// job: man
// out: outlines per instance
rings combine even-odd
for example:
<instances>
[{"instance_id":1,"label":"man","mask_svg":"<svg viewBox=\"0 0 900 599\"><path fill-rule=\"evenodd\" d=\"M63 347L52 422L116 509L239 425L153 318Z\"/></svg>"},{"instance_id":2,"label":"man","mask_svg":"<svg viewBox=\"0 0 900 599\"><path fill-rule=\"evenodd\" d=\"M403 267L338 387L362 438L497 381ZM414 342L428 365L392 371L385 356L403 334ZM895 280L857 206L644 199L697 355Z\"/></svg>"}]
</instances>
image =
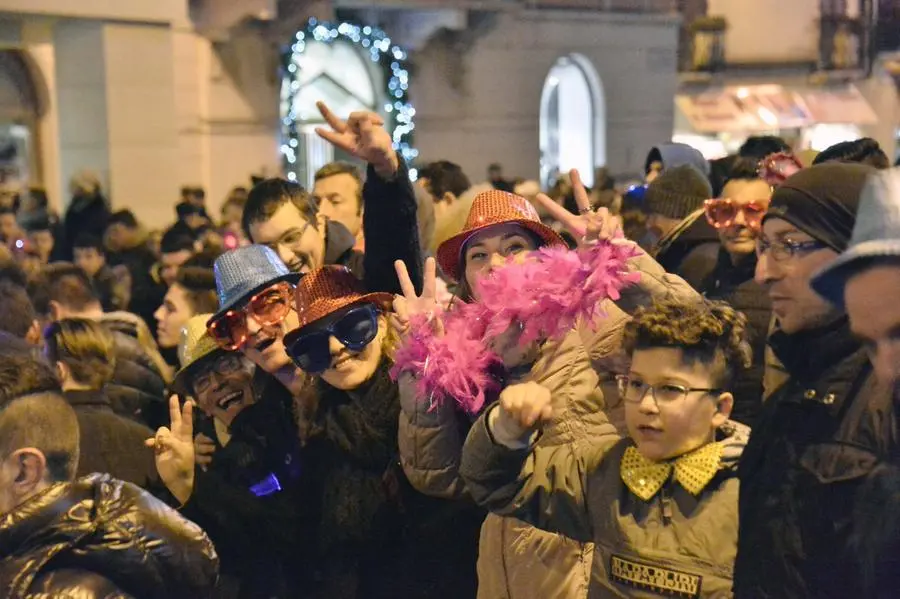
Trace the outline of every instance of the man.
<instances>
[{"instance_id":1,"label":"man","mask_svg":"<svg viewBox=\"0 0 900 599\"><path fill-rule=\"evenodd\" d=\"M195 242L193 237L172 227L163 234L160 243L159 277L166 287L170 287L174 283L179 268L196 254Z\"/></svg>"},{"instance_id":2,"label":"man","mask_svg":"<svg viewBox=\"0 0 900 599\"><path fill-rule=\"evenodd\" d=\"M14 208L6 207L0 208L0 240L7 245L13 244L16 240L20 240L25 236L17 221L17 215Z\"/></svg>"},{"instance_id":3,"label":"man","mask_svg":"<svg viewBox=\"0 0 900 599\"><path fill-rule=\"evenodd\" d=\"M52 222L48 216L45 216L40 218L34 219L28 225L26 231L28 240L35 249L43 265L61 259L60 252L61 248L57 246L56 235L61 234L61 228Z\"/></svg>"},{"instance_id":4,"label":"man","mask_svg":"<svg viewBox=\"0 0 900 599\"><path fill-rule=\"evenodd\" d=\"M738 375L733 390L735 401L731 418L752 427L762 404L766 339L770 325L771 308L766 289L753 280L756 263L756 243L761 231L761 221L768 207L772 191L769 185L758 176L756 160L739 159L735 163L719 198L710 200L705 207L706 221L717 230L720 242L718 257L713 270L703 281L698 290L710 299L724 300L748 317L753 358L751 367Z\"/></svg>"},{"instance_id":5,"label":"man","mask_svg":"<svg viewBox=\"0 0 900 599\"><path fill-rule=\"evenodd\" d=\"M356 239L356 248L361 249L365 246L362 232L363 208L362 188L363 187L359 171L354 165L344 162L332 162L319 169L314 176L313 199L318 208L319 213L333 221L343 224Z\"/></svg>"},{"instance_id":6,"label":"man","mask_svg":"<svg viewBox=\"0 0 900 599\"><path fill-rule=\"evenodd\" d=\"M132 420L116 414L104 388L112 380L115 370L114 343L111 334L98 323L84 319L66 319L52 323L44 332L44 354L49 364L20 360L22 370L30 368L55 367L64 399L75 409L81 433L78 477L100 471L153 492L158 491L159 479L152 454L144 448L144 441L155 434L151 429Z\"/></svg>"},{"instance_id":7,"label":"man","mask_svg":"<svg viewBox=\"0 0 900 599\"><path fill-rule=\"evenodd\" d=\"M74 411L57 393L31 389L18 389L27 393L0 395L0 581L0 596L9 599L28 599L34 597L102 596L155 598L191 598L209 596L217 577L218 560L212 544L199 528L142 490L101 473L75 480L79 457L79 427ZM0 352L10 351L5 345Z\"/></svg>"},{"instance_id":8,"label":"man","mask_svg":"<svg viewBox=\"0 0 900 599\"><path fill-rule=\"evenodd\" d=\"M487 171L488 181L492 186L495 189L512 193L514 186L512 183L504 178L502 165L498 163L493 163L488 166Z\"/></svg>"},{"instance_id":9,"label":"man","mask_svg":"<svg viewBox=\"0 0 900 599\"><path fill-rule=\"evenodd\" d=\"M151 271L157 258L149 246L147 236L142 230L134 214L128 210L120 210L109 216L109 224L106 231L106 241L109 251L107 258L112 266L126 266L131 278L131 302L128 309L142 318L150 326L154 326L153 313L160 303L165 292L165 287L154 281Z\"/></svg>"},{"instance_id":10,"label":"man","mask_svg":"<svg viewBox=\"0 0 900 599\"><path fill-rule=\"evenodd\" d=\"M871 180L864 193L849 249L813 280L813 288L834 304L847 310L852 331L866 346L876 374L883 383L894 390L894 418L898 405L897 383L900 378L900 346L897 340L900 329L900 304L897 299L900 288L900 169L895 168ZM863 591L866 597L891 597L900 586L900 543L900 503L897 492L900 488L900 456L895 452L876 468L855 509L854 555L862 565L871 585Z\"/></svg>"},{"instance_id":11,"label":"man","mask_svg":"<svg viewBox=\"0 0 900 599\"><path fill-rule=\"evenodd\" d=\"M829 598L867 596L863 574L852 554L855 498L866 485L877 463L897 445L890 390L877 383L863 346L852 333L845 314L817 295L810 285L814 273L833 263L849 243L863 186L874 170L864 165L828 163L801 170L786 180L773 194L758 243L757 281L767 287L779 329L769 337L769 343L789 378L766 400L740 464L740 527L734 589L736 598L803 597Z\"/></svg>"},{"instance_id":12,"label":"man","mask_svg":"<svg viewBox=\"0 0 900 599\"><path fill-rule=\"evenodd\" d=\"M709 163L698 150L686 144L680 143L666 143L653 147L645 159L645 183L650 184L665 171L684 165L694 166L702 175L708 176L710 171Z\"/></svg>"},{"instance_id":13,"label":"man","mask_svg":"<svg viewBox=\"0 0 900 599\"><path fill-rule=\"evenodd\" d=\"M877 141L871 138L865 137L854 140L836 143L819 153L813 161L813 165L828 162L856 163L869 165L881 170L886 169L890 167L889 159Z\"/></svg>"},{"instance_id":14,"label":"man","mask_svg":"<svg viewBox=\"0 0 900 599\"><path fill-rule=\"evenodd\" d=\"M127 309L130 302L131 288L130 273L123 267L112 268L107 262L106 251L101 239L88 234L78 235L73 245L75 265L81 268L91 279L93 284L99 295L104 312L109 312Z\"/></svg>"},{"instance_id":15,"label":"man","mask_svg":"<svg viewBox=\"0 0 900 599\"><path fill-rule=\"evenodd\" d=\"M106 388L116 412L155 428L165 421L165 405L166 367L155 346L149 346L134 336L125 333L117 315L106 315L86 273L74 265L61 263L48 267L33 285L33 296L37 311L53 322L68 318L81 318L101 322L113 335L116 360L116 367L112 383Z\"/></svg>"},{"instance_id":16,"label":"man","mask_svg":"<svg viewBox=\"0 0 900 599\"><path fill-rule=\"evenodd\" d=\"M0 280L0 331L9 333L34 345L39 345L41 338L41 328L32 302L24 288L9 280Z\"/></svg>"},{"instance_id":17,"label":"man","mask_svg":"<svg viewBox=\"0 0 900 599\"><path fill-rule=\"evenodd\" d=\"M434 208L435 224L435 232L433 241L429 250L434 252L439 244L460 231L468 214L468 206L459 200L471 187L471 183L459 165L445 160L428 163L419 172L417 184L431 196Z\"/></svg>"},{"instance_id":18,"label":"man","mask_svg":"<svg viewBox=\"0 0 900 599\"><path fill-rule=\"evenodd\" d=\"M669 272L681 276L696 289L714 266L719 247L717 233L703 216L704 201L711 197L712 189L705 175L689 164L667 169L649 184L644 197L644 206L647 217L648 235L641 244L651 248L651 255Z\"/></svg>"},{"instance_id":19,"label":"man","mask_svg":"<svg viewBox=\"0 0 900 599\"><path fill-rule=\"evenodd\" d=\"M361 278L370 274L378 281L395 278L393 261L418 249L418 230L415 216L416 202L405 164L394 150L391 136L383 127L383 119L373 113L364 112L352 113L346 122L338 118L321 102L317 105L331 129L318 128L317 133L336 147L368 163L366 181L363 187L363 204L372 208L363 210L363 235L368 241L368 251L364 254L354 249L355 240L346 227L318 212L301 185L281 179L268 179L259 183L251 190L242 219L242 226L253 243L266 245L273 249L292 272L307 273L326 264L339 264L347 267ZM413 265L420 277L422 265Z\"/></svg>"}]
</instances>

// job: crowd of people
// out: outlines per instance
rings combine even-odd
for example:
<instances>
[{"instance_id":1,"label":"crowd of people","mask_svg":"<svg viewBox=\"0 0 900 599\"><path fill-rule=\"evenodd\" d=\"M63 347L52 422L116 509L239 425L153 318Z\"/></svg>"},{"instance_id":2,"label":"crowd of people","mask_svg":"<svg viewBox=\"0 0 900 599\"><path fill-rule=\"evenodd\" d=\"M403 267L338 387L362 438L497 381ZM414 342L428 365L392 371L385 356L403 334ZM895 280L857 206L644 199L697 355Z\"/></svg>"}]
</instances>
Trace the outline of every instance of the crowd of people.
<instances>
[{"instance_id":1,"label":"crowd of people","mask_svg":"<svg viewBox=\"0 0 900 599\"><path fill-rule=\"evenodd\" d=\"M842 143L820 153L795 152L779 137L751 137L736 156L710 162L688 145L664 143L648 151L644 183L621 190L605 169L597 169L592 190L573 169L544 194L535 182L508 180L497 163L480 186L449 160L420 165L415 184L378 115L360 112L341 120L322 104L322 138L366 167L336 161L316 172L313 190L277 177L232 190L215 223L198 187L184 187L173 225L158 235L146 230L130 210L113 210L95 175L78 174L63 218L36 188L0 200L0 596L12 599L47 597L399 599L576 599L610 597L799 598L896 597L900 586L900 471L895 404L900 374L900 173L870 138Z\"/></svg>"}]
</instances>

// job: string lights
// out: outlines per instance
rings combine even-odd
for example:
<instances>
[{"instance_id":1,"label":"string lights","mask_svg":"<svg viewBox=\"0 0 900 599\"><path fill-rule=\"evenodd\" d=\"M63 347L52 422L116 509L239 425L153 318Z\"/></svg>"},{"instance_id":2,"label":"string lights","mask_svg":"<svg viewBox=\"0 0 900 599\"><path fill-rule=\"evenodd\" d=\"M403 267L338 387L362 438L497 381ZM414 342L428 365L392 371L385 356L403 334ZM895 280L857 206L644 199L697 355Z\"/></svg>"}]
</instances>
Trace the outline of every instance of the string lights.
<instances>
[{"instance_id":1,"label":"string lights","mask_svg":"<svg viewBox=\"0 0 900 599\"><path fill-rule=\"evenodd\" d=\"M300 139L298 118L294 111L295 99L301 88L299 80L301 57L310 41L329 44L337 42L350 43L361 48L364 54L381 67L386 85L383 96L384 102L381 108L387 115L387 124L392 131L393 145L409 163L418 156L418 152L412 145L415 111L408 98L409 76L406 51L394 44L384 31L368 25L362 26L346 22L334 24L310 18L305 29L297 32L293 44L283 53L282 112L282 139L281 152L283 156L285 171L289 179L296 180L298 175L297 155Z\"/></svg>"}]
</instances>

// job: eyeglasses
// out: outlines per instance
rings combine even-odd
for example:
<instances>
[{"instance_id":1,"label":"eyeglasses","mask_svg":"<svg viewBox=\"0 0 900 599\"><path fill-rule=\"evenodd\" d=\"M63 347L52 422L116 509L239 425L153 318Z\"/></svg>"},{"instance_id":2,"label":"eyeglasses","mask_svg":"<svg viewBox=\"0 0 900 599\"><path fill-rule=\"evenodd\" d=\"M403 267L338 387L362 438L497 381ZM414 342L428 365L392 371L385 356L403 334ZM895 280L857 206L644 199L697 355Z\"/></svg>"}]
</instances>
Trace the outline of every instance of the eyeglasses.
<instances>
[{"instance_id":1,"label":"eyeglasses","mask_svg":"<svg viewBox=\"0 0 900 599\"><path fill-rule=\"evenodd\" d=\"M714 388L697 388L668 383L654 386L647 384L639 379L624 375L618 375L616 379L620 395L626 401L634 403L642 402L648 390L657 407L664 404L668 405L685 399L689 393L698 392L713 394L721 393L722 389Z\"/></svg>"},{"instance_id":2,"label":"eyeglasses","mask_svg":"<svg viewBox=\"0 0 900 599\"><path fill-rule=\"evenodd\" d=\"M719 229L732 226L737 218L738 214L742 213L745 224L749 229L761 230L762 220L767 208L765 200L755 200L745 204L739 204L730 199L709 199L704 202L704 210L707 220L714 228Z\"/></svg>"},{"instance_id":3,"label":"eyeglasses","mask_svg":"<svg viewBox=\"0 0 900 599\"><path fill-rule=\"evenodd\" d=\"M783 240L774 242L763 237L759 237L757 241L756 253L759 258L768 252L774 261L782 261L797 255L824 248L826 245L816 240L798 241Z\"/></svg>"},{"instance_id":4,"label":"eyeglasses","mask_svg":"<svg viewBox=\"0 0 900 599\"><path fill-rule=\"evenodd\" d=\"M196 394L202 394L209 390L213 384L215 375L228 375L239 371L242 366L242 361L240 357L234 354L225 354L220 356L192 377L192 385Z\"/></svg>"},{"instance_id":5,"label":"eyeglasses","mask_svg":"<svg viewBox=\"0 0 900 599\"><path fill-rule=\"evenodd\" d=\"M266 288L251 297L245 306L236 310L230 310L208 325L208 332L220 347L229 351L237 350L245 343L249 335L247 317L253 318L260 326L273 326L281 323L288 314L292 304L292 288L287 282L281 282Z\"/></svg>"},{"instance_id":6,"label":"eyeglasses","mask_svg":"<svg viewBox=\"0 0 900 599\"><path fill-rule=\"evenodd\" d=\"M300 369L311 374L318 374L328 369L332 361L330 342L332 336L353 352L359 352L375 339L378 332L377 309L372 303L350 309L325 325L319 326L310 331L289 333L285 338L284 342L287 353Z\"/></svg>"}]
</instances>

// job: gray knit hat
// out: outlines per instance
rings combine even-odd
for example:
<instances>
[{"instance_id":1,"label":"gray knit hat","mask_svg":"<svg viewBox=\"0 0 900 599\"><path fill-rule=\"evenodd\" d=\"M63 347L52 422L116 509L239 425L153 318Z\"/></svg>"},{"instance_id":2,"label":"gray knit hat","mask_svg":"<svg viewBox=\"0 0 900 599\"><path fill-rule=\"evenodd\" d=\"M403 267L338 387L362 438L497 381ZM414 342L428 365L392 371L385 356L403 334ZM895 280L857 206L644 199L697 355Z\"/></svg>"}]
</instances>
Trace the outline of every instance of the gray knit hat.
<instances>
[{"instance_id":1,"label":"gray knit hat","mask_svg":"<svg viewBox=\"0 0 900 599\"><path fill-rule=\"evenodd\" d=\"M645 197L645 208L646 212L676 219L683 219L703 206L704 201L712 197L712 189L707 178L691 165L685 164L665 171L648 186Z\"/></svg>"}]
</instances>

